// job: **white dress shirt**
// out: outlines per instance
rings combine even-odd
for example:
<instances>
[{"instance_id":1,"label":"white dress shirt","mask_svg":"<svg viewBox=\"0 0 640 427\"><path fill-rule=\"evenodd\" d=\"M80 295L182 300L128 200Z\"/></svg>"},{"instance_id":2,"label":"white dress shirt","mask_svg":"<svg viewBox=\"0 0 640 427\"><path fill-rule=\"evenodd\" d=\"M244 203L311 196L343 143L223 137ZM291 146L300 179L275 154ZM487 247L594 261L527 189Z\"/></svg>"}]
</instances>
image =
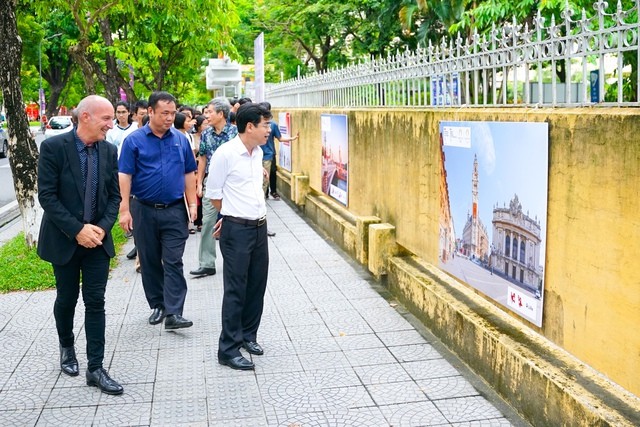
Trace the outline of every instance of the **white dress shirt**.
<instances>
[{"instance_id":1,"label":"white dress shirt","mask_svg":"<svg viewBox=\"0 0 640 427\"><path fill-rule=\"evenodd\" d=\"M263 183L262 151L260 147L255 147L250 155L239 136L220 146L214 153L209 164L208 177L205 197L211 199L222 199L221 215L253 220L263 218L266 214L266 204L262 185Z\"/></svg>"}]
</instances>

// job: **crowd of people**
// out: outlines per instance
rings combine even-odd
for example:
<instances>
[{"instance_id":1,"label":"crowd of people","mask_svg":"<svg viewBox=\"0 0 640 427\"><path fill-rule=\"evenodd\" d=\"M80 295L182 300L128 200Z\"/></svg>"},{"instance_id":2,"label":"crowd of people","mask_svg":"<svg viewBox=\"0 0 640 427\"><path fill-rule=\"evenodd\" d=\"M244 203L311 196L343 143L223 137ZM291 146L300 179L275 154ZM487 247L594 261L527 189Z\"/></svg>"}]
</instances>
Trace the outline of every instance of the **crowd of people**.
<instances>
[{"instance_id":1,"label":"crowd of people","mask_svg":"<svg viewBox=\"0 0 640 427\"><path fill-rule=\"evenodd\" d=\"M299 137L282 136L273 120L269 103L255 103L248 99L213 98L202 110L178 103L175 97L166 92L153 92L147 101L139 101L131 106L124 101L113 105L105 98L95 95L84 98L74 110L74 131L50 138L41 148L38 169L39 200L44 210L37 253L53 266L57 290L54 311L60 349L60 369L69 376L79 375L79 364L76 354L73 321L80 290L84 300L87 365L85 383L109 394L122 394L123 388L103 367L105 339L105 297L110 259L116 255L110 231L116 221L127 234L133 237L135 246L126 258L136 258L136 270L140 272L145 296L151 312L147 322L151 325L163 324L166 331L192 327L194 323L183 315L188 289L183 269L184 250L190 234L200 233L197 268L189 273L198 278L216 275L216 244L224 258L223 271L224 294L221 313L222 327L218 348L218 362L233 369L252 370L255 365L241 354L241 347L254 356L265 352L256 339L262 315L269 266L268 236L276 235L267 228L266 198L280 199L275 186L275 137L281 141L293 141Z\"/></svg>"}]
</instances>

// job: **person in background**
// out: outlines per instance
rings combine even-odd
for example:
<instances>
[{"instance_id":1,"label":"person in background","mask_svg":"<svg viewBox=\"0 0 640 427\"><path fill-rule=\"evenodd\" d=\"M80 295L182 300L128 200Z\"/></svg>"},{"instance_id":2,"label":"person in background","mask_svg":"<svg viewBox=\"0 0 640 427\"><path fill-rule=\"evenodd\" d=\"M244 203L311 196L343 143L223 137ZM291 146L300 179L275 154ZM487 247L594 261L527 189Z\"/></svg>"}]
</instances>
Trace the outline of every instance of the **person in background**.
<instances>
[{"instance_id":1,"label":"person in background","mask_svg":"<svg viewBox=\"0 0 640 427\"><path fill-rule=\"evenodd\" d=\"M264 351L257 341L257 334L262 315L268 274L269 259L266 216L266 202L261 192L263 177L261 146L265 144L269 135L271 114L264 106L248 102L239 108L237 114L238 135L218 148L212 156L209 167L209 175L205 197L210 199L217 210L221 212L222 218L216 225L216 234L220 234L220 249L224 258L223 269L224 294L222 305L222 330L219 341L218 354L218 363L240 370L254 370L254 364L241 355L239 348L243 347L252 355L262 355Z\"/></svg>"},{"instance_id":2,"label":"person in background","mask_svg":"<svg viewBox=\"0 0 640 427\"><path fill-rule=\"evenodd\" d=\"M44 212L40 230L37 252L42 259L52 264L56 283L56 297L53 310L60 348L60 366L63 374L76 377L79 373L79 364L75 352L73 327L76 305L81 289L85 308L84 326L86 338L86 350L88 362L86 373L86 385L98 387L104 393L116 395L123 393L123 387L109 376L103 366L105 346L105 293L108 280L110 259L116 255L111 230L116 220L121 197L118 184L117 150L115 146L105 141L107 130L113 127L114 108L108 99L95 95L83 98L74 110L78 125L70 132L54 136L41 145L38 166L38 198Z\"/></svg>"},{"instance_id":3,"label":"person in background","mask_svg":"<svg viewBox=\"0 0 640 427\"><path fill-rule=\"evenodd\" d=\"M182 316L188 287L183 272L183 256L188 233L189 216L194 219L197 213L195 172L196 168L195 158L186 137L173 126L176 110L176 99L168 92L155 92L149 97L148 124L132 133L125 139L119 160L120 172L119 176L122 198L119 223L125 232L133 231L135 241L142 243L137 249L141 264L142 281L147 301L152 312L148 320L151 325L159 324L164 320L165 329L170 330L192 327L193 323Z\"/></svg>"},{"instance_id":4,"label":"person in background","mask_svg":"<svg viewBox=\"0 0 640 427\"><path fill-rule=\"evenodd\" d=\"M277 123L272 120L271 119L270 124L271 131L266 144L262 146L263 154L263 166L269 174L269 179L264 183L263 188L265 194L265 198L268 198L270 193L273 199L280 200L280 196L277 192L276 183L276 173L277 171L275 153L276 155L275 143L274 138L281 142L291 142L298 139L298 135L291 137L282 136ZM268 101L259 103L270 111L271 111L271 105Z\"/></svg>"},{"instance_id":5,"label":"person in background","mask_svg":"<svg viewBox=\"0 0 640 427\"><path fill-rule=\"evenodd\" d=\"M196 153L198 153L200 148L201 142L202 132L208 128L209 126L208 118L204 114L196 116L193 137L194 141L194 145L196 148ZM195 225L198 232L202 231L202 216L203 212L202 201L202 195L197 193L198 199L198 206L197 217L194 223L194 227ZM198 156L196 159L196 161L199 167L200 162L205 161L206 163L206 159L203 159ZM198 181L197 176L196 179Z\"/></svg>"},{"instance_id":6,"label":"person in background","mask_svg":"<svg viewBox=\"0 0 640 427\"><path fill-rule=\"evenodd\" d=\"M210 127L203 132L198 156L200 160L198 167L196 190L201 197L204 193L208 176L210 158L218 148L236 136L238 132L236 126L226 123L231 106L226 99L221 96L212 100L207 106ZM207 197L203 197L203 219L202 234L199 246L199 264L198 269L190 271L191 275L202 277L216 274L215 264L216 260L216 244L214 236L214 226L217 220L218 211Z\"/></svg>"},{"instance_id":7,"label":"person in background","mask_svg":"<svg viewBox=\"0 0 640 427\"><path fill-rule=\"evenodd\" d=\"M115 126L107 132L106 139L113 144L119 149L126 135L131 131L137 129L137 123L133 122L130 116L130 108L128 103L124 101L119 101L116 105L115 112L116 110L116 119Z\"/></svg>"}]
</instances>

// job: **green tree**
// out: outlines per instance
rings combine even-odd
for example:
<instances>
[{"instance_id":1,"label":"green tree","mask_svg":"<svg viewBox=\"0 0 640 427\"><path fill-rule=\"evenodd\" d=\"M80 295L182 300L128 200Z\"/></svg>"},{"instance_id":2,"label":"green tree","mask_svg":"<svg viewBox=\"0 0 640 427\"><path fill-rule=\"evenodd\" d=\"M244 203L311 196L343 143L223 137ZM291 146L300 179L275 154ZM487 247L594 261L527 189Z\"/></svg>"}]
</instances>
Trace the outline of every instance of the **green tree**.
<instances>
[{"instance_id":1,"label":"green tree","mask_svg":"<svg viewBox=\"0 0 640 427\"><path fill-rule=\"evenodd\" d=\"M0 38L3 42L3 53L0 57L0 87L7 112L7 116L9 136L9 162L12 172L17 201L22 214L25 231L25 238L28 246L32 247L36 244L41 212L36 195L37 163L38 153L35 141L29 129L29 123L25 112L21 84L22 48L22 42L18 33L16 13L16 0L7 0L0 9Z\"/></svg>"}]
</instances>

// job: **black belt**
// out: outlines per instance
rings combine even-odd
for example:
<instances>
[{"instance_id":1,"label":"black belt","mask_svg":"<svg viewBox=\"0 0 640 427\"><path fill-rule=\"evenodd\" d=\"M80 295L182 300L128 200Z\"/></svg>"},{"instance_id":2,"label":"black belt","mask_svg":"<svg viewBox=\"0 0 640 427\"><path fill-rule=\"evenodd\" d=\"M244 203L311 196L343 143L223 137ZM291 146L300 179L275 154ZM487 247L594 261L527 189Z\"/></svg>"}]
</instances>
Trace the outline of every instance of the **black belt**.
<instances>
[{"instance_id":1,"label":"black belt","mask_svg":"<svg viewBox=\"0 0 640 427\"><path fill-rule=\"evenodd\" d=\"M142 204L157 209L165 209L176 205L180 203L184 203L184 199L181 198L167 204L161 203L156 203L140 199L134 196L133 198Z\"/></svg>"},{"instance_id":2,"label":"black belt","mask_svg":"<svg viewBox=\"0 0 640 427\"><path fill-rule=\"evenodd\" d=\"M229 221L247 226L259 227L265 224L266 224L266 216L263 217L259 219L253 220L241 218L230 216L223 216L224 220L228 220Z\"/></svg>"}]
</instances>

